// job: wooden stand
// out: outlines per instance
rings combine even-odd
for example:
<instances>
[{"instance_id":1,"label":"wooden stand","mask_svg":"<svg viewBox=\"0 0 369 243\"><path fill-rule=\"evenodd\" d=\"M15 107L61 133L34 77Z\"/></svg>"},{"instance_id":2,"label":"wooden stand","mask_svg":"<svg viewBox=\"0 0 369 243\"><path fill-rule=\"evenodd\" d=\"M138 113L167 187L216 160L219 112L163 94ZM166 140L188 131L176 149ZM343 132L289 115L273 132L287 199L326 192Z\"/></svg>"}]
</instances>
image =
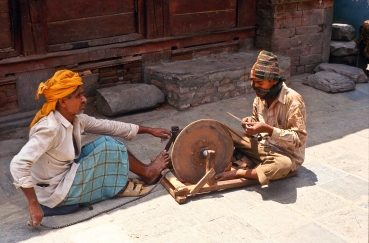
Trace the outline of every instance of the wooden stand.
<instances>
[{"instance_id":1,"label":"wooden stand","mask_svg":"<svg viewBox=\"0 0 369 243\"><path fill-rule=\"evenodd\" d=\"M187 197L192 196L199 194L228 189L259 184L259 180L243 179L235 179L224 181L215 181L214 177L216 172L212 166L212 156L214 155L214 151L208 151L207 155L206 168L206 173L200 181L196 185L181 182L177 177L174 171L171 171L167 169L162 172L164 176L161 182L166 189L179 204L186 203ZM296 176L298 172L294 172L288 174L285 178Z\"/></svg>"}]
</instances>

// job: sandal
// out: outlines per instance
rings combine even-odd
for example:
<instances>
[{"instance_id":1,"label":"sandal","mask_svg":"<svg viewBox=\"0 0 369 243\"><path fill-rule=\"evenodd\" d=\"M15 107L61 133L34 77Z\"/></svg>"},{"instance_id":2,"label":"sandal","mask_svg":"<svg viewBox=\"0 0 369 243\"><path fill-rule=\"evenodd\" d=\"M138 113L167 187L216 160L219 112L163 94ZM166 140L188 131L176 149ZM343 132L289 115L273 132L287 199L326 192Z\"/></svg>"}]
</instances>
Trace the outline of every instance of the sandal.
<instances>
[{"instance_id":1,"label":"sandal","mask_svg":"<svg viewBox=\"0 0 369 243\"><path fill-rule=\"evenodd\" d=\"M141 196L149 193L152 189L154 185L148 186L144 186L145 182L141 181L137 179L131 179L129 178L125 187L120 191L116 195L116 197L130 197Z\"/></svg>"}]
</instances>

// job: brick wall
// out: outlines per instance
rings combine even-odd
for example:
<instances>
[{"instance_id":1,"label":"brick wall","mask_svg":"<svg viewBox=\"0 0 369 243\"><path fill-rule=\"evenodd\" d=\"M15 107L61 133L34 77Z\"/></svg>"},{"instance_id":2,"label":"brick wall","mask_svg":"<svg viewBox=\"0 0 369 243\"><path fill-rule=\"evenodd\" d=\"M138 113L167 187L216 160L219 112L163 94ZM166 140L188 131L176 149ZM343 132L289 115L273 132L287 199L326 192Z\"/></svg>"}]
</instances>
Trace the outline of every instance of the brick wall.
<instances>
[{"instance_id":1,"label":"brick wall","mask_svg":"<svg viewBox=\"0 0 369 243\"><path fill-rule=\"evenodd\" d=\"M257 4L257 27L255 47L268 50L276 54L287 56L291 58L291 75L295 75L310 72L321 62L328 62L329 52L329 43L327 37L330 39L332 19L331 17L333 9L333 0L311 1L292 1L284 2L283 0L277 3L272 0L259 0Z\"/></svg>"},{"instance_id":2,"label":"brick wall","mask_svg":"<svg viewBox=\"0 0 369 243\"><path fill-rule=\"evenodd\" d=\"M99 88L103 88L123 84L142 83L142 65L141 61L134 62L127 63L115 66L107 67L96 69L90 70L94 73L99 73L99 81L98 79Z\"/></svg>"}]
</instances>

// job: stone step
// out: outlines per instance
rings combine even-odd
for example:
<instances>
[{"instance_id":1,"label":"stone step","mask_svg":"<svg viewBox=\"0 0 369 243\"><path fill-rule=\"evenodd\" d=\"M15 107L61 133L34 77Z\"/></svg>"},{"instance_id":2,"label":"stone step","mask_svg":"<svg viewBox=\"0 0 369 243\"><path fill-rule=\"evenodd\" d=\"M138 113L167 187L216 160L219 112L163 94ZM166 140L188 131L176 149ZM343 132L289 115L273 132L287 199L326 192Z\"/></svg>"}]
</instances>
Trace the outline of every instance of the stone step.
<instances>
[{"instance_id":1,"label":"stone step","mask_svg":"<svg viewBox=\"0 0 369 243\"><path fill-rule=\"evenodd\" d=\"M206 103L215 102L224 99L226 99L252 92L250 81L250 72L252 67L255 62L260 51L253 50L242 52L211 55L204 58L168 63L164 63L145 67L144 79L146 83L155 85L162 90L168 103L180 110L193 106L197 106ZM281 71L281 75L290 78L290 57L278 56L278 60Z\"/></svg>"}]
</instances>

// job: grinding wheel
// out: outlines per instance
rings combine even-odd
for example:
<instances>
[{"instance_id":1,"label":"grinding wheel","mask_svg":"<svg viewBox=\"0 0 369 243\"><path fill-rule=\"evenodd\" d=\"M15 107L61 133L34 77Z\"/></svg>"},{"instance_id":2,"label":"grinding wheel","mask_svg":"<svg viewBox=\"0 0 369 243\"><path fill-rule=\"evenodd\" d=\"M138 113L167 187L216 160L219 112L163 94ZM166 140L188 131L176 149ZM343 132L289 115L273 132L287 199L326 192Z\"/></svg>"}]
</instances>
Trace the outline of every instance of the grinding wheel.
<instances>
[{"instance_id":1,"label":"grinding wheel","mask_svg":"<svg viewBox=\"0 0 369 243\"><path fill-rule=\"evenodd\" d=\"M194 122L185 127L178 135L173 145L171 156L173 167L178 177L187 182L195 185L206 173L206 159L201 152L206 149L215 151L214 162L214 168L216 173L223 172L230 162L233 154L233 142L229 131L223 124L211 119L202 119Z\"/></svg>"}]
</instances>

